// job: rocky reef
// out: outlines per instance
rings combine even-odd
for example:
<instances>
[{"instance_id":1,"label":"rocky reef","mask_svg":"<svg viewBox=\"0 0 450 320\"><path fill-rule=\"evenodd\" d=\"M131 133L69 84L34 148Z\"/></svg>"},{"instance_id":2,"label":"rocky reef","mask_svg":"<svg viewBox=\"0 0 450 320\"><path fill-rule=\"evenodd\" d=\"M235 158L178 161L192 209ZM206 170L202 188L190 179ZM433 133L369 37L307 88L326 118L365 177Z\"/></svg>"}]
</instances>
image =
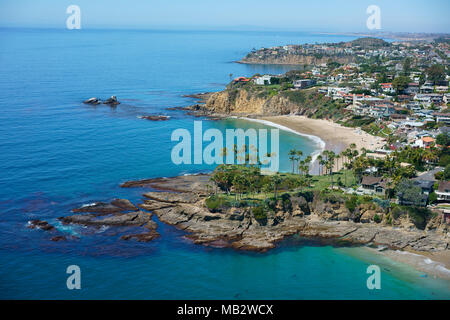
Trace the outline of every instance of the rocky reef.
<instances>
[{"instance_id":1,"label":"rocky reef","mask_svg":"<svg viewBox=\"0 0 450 320\"><path fill-rule=\"evenodd\" d=\"M99 202L71 210L77 214L58 218L64 224L72 224L97 227L105 226L114 227L142 227L142 233L123 234L120 239L126 240L135 239L142 242L147 242L159 237L159 233L156 230L158 226L152 219L152 213L147 212L140 210L127 199L114 199L109 203Z\"/></svg>"}]
</instances>

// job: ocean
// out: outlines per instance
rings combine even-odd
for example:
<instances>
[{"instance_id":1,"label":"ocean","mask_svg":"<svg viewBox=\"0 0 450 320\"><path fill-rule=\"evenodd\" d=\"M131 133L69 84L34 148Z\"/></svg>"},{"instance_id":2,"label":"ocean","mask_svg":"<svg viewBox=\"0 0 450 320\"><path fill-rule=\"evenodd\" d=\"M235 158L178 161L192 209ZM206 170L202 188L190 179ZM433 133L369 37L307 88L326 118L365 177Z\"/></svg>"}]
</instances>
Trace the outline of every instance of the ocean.
<instances>
[{"instance_id":1,"label":"ocean","mask_svg":"<svg viewBox=\"0 0 450 320\"><path fill-rule=\"evenodd\" d=\"M83 229L59 225L57 218L69 214L71 209L92 202L124 197L136 203L141 199L142 189L120 189L119 183L129 180L157 177L166 177L210 171L215 167L207 165L174 165L169 157L172 148L171 133L178 128L193 130L193 120L202 120L166 108L191 105L196 101L183 95L222 90L232 77L252 75L256 73L284 73L294 67L234 64L253 48L287 44L348 41L353 37L296 32L241 32L205 31L18 29L2 28L0 32L0 242L0 299L446 299L450 298L449 283L423 274L406 265L370 254L363 248L343 248L324 246L295 237L282 242L278 248L267 253L247 253L195 245L185 239L183 232L158 222L161 237L149 243L119 240L113 229L103 228L91 234L82 233ZM288 131L280 131L280 170L291 171L287 153L292 148L301 149L306 156L318 150L317 142ZM47 232L27 229L27 222L33 219L47 220L67 235L75 235L77 239L64 242L52 242ZM223 131L229 128L269 128L265 124L236 119L213 121L203 120L203 128L217 128ZM367 290L367 266L378 263L382 270L382 290ZM70 265L79 265L82 276L82 290L68 290L66 268ZM91 97L107 98L115 94L122 103L116 107L83 105L82 101ZM153 122L137 118L149 114L171 115L170 121Z\"/></svg>"}]
</instances>

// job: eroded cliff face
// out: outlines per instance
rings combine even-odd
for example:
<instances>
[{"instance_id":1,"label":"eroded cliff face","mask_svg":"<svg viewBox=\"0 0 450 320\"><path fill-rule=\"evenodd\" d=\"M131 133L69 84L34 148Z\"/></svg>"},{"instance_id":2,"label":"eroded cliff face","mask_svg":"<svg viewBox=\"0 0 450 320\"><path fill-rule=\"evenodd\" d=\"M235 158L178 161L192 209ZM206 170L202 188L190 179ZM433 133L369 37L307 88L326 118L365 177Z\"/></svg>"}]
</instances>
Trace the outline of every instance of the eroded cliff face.
<instances>
[{"instance_id":1,"label":"eroded cliff face","mask_svg":"<svg viewBox=\"0 0 450 320\"><path fill-rule=\"evenodd\" d=\"M212 94L206 103L206 107L210 112L225 114L247 114L270 115L282 115L299 112L299 106L291 102L288 98L278 95L267 98L263 98L252 94L245 90L226 90Z\"/></svg>"},{"instance_id":2,"label":"eroded cliff face","mask_svg":"<svg viewBox=\"0 0 450 320\"><path fill-rule=\"evenodd\" d=\"M272 57L271 56L267 57L267 56L262 57L256 56L256 55L244 58L238 62L249 64L269 64L298 65L305 65L305 66L326 64L330 59L341 64L345 64L350 63L354 61L354 57L350 56L342 57L326 57L318 58L312 55L297 55L287 54L285 55L276 55Z\"/></svg>"}]
</instances>

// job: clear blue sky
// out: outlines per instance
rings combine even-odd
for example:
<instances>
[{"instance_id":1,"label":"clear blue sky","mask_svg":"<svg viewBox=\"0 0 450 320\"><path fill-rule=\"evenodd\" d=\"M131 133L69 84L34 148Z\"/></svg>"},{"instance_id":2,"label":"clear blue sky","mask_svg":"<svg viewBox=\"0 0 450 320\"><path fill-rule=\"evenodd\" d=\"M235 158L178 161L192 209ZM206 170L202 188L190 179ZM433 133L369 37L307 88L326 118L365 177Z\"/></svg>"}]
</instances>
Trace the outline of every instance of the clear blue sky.
<instances>
[{"instance_id":1,"label":"clear blue sky","mask_svg":"<svg viewBox=\"0 0 450 320\"><path fill-rule=\"evenodd\" d=\"M73 3L81 8L82 18L82 28L165 28L178 29L183 28L208 29L212 28L227 29L271 29L321 31L366 31L367 7L373 4L381 7L382 31L439 32L450 32L450 0L285 0L228 0L224 1L210 0L53 0L0 0L0 26L47 27L65 27L66 8Z\"/></svg>"}]
</instances>

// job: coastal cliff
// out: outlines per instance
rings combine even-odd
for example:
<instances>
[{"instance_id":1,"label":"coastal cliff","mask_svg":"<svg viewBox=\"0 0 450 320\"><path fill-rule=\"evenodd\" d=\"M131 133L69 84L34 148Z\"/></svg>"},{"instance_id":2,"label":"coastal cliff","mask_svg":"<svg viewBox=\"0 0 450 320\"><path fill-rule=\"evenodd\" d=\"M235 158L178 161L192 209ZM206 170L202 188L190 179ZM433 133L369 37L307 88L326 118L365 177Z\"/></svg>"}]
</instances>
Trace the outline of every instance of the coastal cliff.
<instances>
[{"instance_id":1,"label":"coastal cliff","mask_svg":"<svg viewBox=\"0 0 450 320\"><path fill-rule=\"evenodd\" d=\"M267 116L292 114L303 115L310 117L320 116L327 107L326 113L330 116L334 114L329 112L328 107L332 104L338 107L333 101L313 89L297 91L272 91L262 87L249 90L242 88L227 88L226 90L214 93L209 97L204 106L205 111L215 114L256 115L267 115Z\"/></svg>"},{"instance_id":2,"label":"coastal cliff","mask_svg":"<svg viewBox=\"0 0 450 320\"><path fill-rule=\"evenodd\" d=\"M319 57L312 55L296 55L292 54L276 55L261 55L257 53L248 55L239 61L239 63L248 64L259 64L300 65L308 66L315 65L327 64L331 61L336 62L341 64L345 64L354 62L355 58L351 56L335 57L329 57L327 56Z\"/></svg>"},{"instance_id":3,"label":"coastal cliff","mask_svg":"<svg viewBox=\"0 0 450 320\"><path fill-rule=\"evenodd\" d=\"M206 101L206 108L212 112L216 113L231 114L229 113L242 114L249 114L280 115L287 114L298 111L298 106L285 97L277 95L272 97L263 97L253 94L246 90L235 89L233 90L226 90L215 93Z\"/></svg>"}]
</instances>

